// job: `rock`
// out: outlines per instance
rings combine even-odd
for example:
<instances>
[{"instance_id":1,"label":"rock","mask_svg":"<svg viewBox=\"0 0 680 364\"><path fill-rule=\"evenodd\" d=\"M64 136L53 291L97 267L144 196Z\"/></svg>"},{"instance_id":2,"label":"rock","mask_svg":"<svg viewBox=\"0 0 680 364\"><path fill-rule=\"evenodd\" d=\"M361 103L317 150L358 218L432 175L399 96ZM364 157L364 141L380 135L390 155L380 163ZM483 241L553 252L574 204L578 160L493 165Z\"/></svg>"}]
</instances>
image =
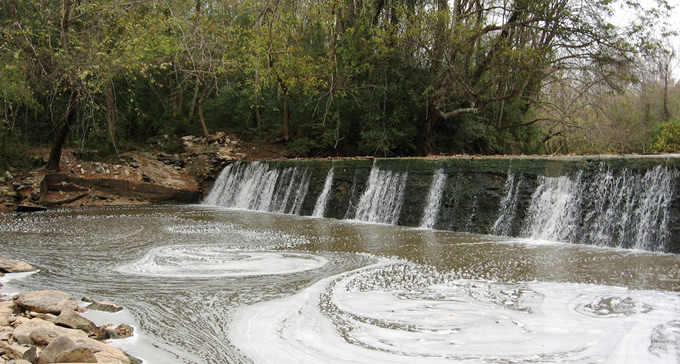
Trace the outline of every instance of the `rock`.
<instances>
[{"instance_id":1,"label":"rock","mask_svg":"<svg viewBox=\"0 0 680 364\"><path fill-rule=\"evenodd\" d=\"M27 360L21 359L17 359L19 360L11 360L6 363L7 364L33 364L33 363Z\"/></svg>"},{"instance_id":2,"label":"rock","mask_svg":"<svg viewBox=\"0 0 680 364\"><path fill-rule=\"evenodd\" d=\"M4 352L5 356L11 359L22 359L25 352L29 350L29 347L16 344L10 344L0 341L0 350Z\"/></svg>"},{"instance_id":3,"label":"rock","mask_svg":"<svg viewBox=\"0 0 680 364\"><path fill-rule=\"evenodd\" d=\"M10 324L9 318L12 313L13 315L14 309L15 311L16 306L13 301L2 301L4 302L0 302L0 326L9 326Z\"/></svg>"},{"instance_id":4,"label":"rock","mask_svg":"<svg viewBox=\"0 0 680 364\"><path fill-rule=\"evenodd\" d=\"M14 179L14 177L9 171L5 171L4 177L6 180L10 180Z\"/></svg>"},{"instance_id":5,"label":"rock","mask_svg":"<svg viewBox=\"0 0 680 364\"><path fill-rule=\"evenodd\" d=\"M14 315L10 315L9 319L11 326L16 328L17 327L29 321L29 319L25 317L21 316Z\"/></svg>"},{"instance_id":6,"label":"rock","mask_svg":"<svg viewBox=\"0 0 680 364\"><path fill-rule=\"evenodd\" d=\"M54 363L98 363L97 359L94 354L89 348L83 346L80 346L64 351L57 355L54 360Z\"/></svg>"},{"instance_id":7,"label":"rock","mask_svg":"<svg viewBox=\"0 0 680 364\"><path fill-rule=\"evenodd\" d=\"M30 349L23 353L22 359L32 363L36 362L39 356L39 352L37 347L31 347Z\"/></svg>"},{"instance_id":8,"label":"rock","mask_svg":"<svg viewBox=\"0 0 680 364\"><path fill-rule=\"evenodd\" d=\"M61 337L66 337L78 346L82 346L86 347L93 352L99 363L107 362L119 364L130 364L130 360L128 356L120 350L99 341L89 338L87 334L80 330L63 328L43 320L35 318L16 328L14 332L14 338L20 343L42 345L50 345L56 340ZM44 351L40 354L43 355Z\"/></svg>"},{"instance_id":9,"label":"rock","mask_svg":"<svg viewBox=\"0 0 680 364\"><path fill-rule=\"evenodd\" d=\"M36 268L29 264L25 262L7 257L0 254L0 271L8 273L28 272L36 270Z\"/></svg>"},{"instance_id":10,"label":"rock","mask_svg":"<svg viewBox=\"0 0 680 364\"><path fill-rule=\"evenodd\" d=\"M30 332L29 337L30 341L35 344L45 346L52 342L55 339L61 335L57 332L46 328L39 328Z\"/></svg>"},{"instance_id":11,"label":"rock","mask_svg":"<svg viewBox=\"0 0 680 364\"><path fill-rule=\"evenodd\" d=\"M95 302L89 301L93 303L88 306L87 305L87 309L101 311L114 313L123 310L122 306L118 305L117 304L105 301L103 301Z\"/></svg>"},{"instance_id":12,"label":"rock","mask_svg":"<svg viewBox=\"0 0 680 364\"><path fill-rule=\"evenodd\" d=\"M30 345L30 344L47 345L56 338L60 336L67 336L73 339L87 338L88 337L86 333L80 330L66 328L57 326L52 323L38 318L34 318L16 327L14 331L13 336L19 344Z\"/></svg>"},{"instance_id":13,"label":"rock","mask_svg":"<svg viewBox=\"0 0 680 364\"><path fill-rule=\"evenodd\" d=\"M12 336L13 330L11 327L3 326L5 327L0 327L0 341L5 341L9 343L12 341Z\"/></svg>"},{"instance_id":14,"label":"rock","mask_svg":"<svg viewBox=\"0 0 680 364\"><path fill-rule=\"evenodd\" d=\"M116 327L110 324L103 326L102 330L106 338L111 339L121 339L131 337L133 333L133 328L128 325L122 324Z\"/></svg>"},{"instance_id":15,"label":"rock","mask_svg":"<svg viewBox=\"0 0 680 364\"><path fill-rule=\"evenodd\" d=\"M226 138L226 136L224 132L220 131L216 133L208 138L208 142L209 144L216 143L224 143Z\"/></svg>"},{"instance_id":16,"label":"rock","mask_svg":"<svg viewBox=\"0 0 680 364\"><path fill-rule=\"evenodd\" d=\"M65 292L54 290L39 290L37 291L30 291L19 294L14 299L15 303L22 308L42 313L49 313L60 314L63 309L70 308L73 310L77 309L78 305L73 296Z\"/></svg>"},{"instance_id":17,"label":"rock","mask_svg":"<svg viewBox=\"0 0 680 364\"><path fill-rule=\"evenodd\" d=\"M35 364L45 364L54 363L58 355L64 352L74 348L77 346L73 340L66 336L59 336L43 349L38 358Z\"/></svg>"},{"instance_id":18,"label":"rock","mask_svg":"<svg viewBox=\"0 0 680 364\"><path fill-rule=\"evenodd\" d=\"M122 351L116 348L96 340L87 338L73 340L79 346L83 346L91 350L94 354L98 362L102 363L107 362L123 364L130 364L131 362L130 358Z\"/></svg>"},{"instance_id":19,"label":"rock","mask_svg":"<svg viewBox=\"0 0 680 364\"><path fill-rule=\"evenodd\" d=\"M54 322L56 325L81 330L87 333L93 332L96 328L96 325L91 321L82 316L70 308L64 308L60 314Z\"/></svg>"},{"instance_id":20,"label":"rock","mask_svg":"<svg viewBox=\"0 0 680 364\"><path fill-rule=\"evenodd\" d=\"M31 311L26 314L31 318L38 318L54 323L57 318L57 316L53 314L47 313L43 313L33 312Z\"/></svg>"}]
</instances>

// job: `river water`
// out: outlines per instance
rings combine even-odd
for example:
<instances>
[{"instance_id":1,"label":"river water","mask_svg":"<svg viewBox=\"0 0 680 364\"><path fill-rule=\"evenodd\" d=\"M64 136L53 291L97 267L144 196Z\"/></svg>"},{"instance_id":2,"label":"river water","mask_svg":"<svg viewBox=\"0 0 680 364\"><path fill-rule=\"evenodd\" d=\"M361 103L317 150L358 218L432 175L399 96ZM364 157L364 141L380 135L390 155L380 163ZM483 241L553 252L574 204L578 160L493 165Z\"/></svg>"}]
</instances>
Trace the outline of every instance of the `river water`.
<instances>
[{"instance_id":1,"label":"river water","mask_svg":"<svg viewBox=\"0 0 680 364\"><path fill-rule=\"evenodd\" d=\"M97 321L126 322L135 326L135 337L117 342L123 349L149 363L502 363L607 362L611 363L680 362L680 255L422 229L199 206L150 206L47 211L41 213L0 215L0 253L39 266L40 272L5 283L4 292L52 288L124 305L124 312L90 316Z\"/></svg>"}]
</instances>

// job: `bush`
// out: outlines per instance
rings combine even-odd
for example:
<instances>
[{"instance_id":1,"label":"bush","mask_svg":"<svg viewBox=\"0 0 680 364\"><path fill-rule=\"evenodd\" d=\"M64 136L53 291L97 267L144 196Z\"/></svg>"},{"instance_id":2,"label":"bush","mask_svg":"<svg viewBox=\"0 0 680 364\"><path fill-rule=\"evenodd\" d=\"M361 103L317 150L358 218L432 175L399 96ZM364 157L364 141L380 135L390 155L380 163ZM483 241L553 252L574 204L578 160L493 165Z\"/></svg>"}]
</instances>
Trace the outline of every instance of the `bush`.
<instances>
[{"instance_id":1,"label":"bush","mask_svg":"<svg viewBox=\"0 0 680 364\"><path fill-rule=\"evenodd\" d=\"M654 141L652 145L652 151L658 153L671 153L680 151L680 120L676 117L662 124L659 130L654 137Z\"/></svg>"}]
</instances>

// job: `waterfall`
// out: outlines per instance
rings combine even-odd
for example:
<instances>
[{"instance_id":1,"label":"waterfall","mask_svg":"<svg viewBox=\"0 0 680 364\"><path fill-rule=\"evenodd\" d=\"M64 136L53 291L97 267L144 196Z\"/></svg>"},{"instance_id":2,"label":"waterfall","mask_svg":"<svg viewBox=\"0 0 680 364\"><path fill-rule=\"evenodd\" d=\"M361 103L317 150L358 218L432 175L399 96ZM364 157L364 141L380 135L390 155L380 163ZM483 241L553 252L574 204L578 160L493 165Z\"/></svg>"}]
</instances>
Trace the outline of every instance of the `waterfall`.
<instances>
[{"instance_id":1,"label":"waterfall","mask_svg":"<svg viewBox=\"0 0 680 364\"><path fill-rule=\"evenodd\" d=\"M581 174L578 174L575 181L565 176L557 177L538 176L538 186L532 196L531 202L525 219L523 235L535 239L555 241L572 241L576 235L576 231L579 227L578 223L581 209L581 193L582 189Z\"/></svg>"},{"instance_id":2,"label":"waterfall","mask_svg":"<svg viewBox=\"0 0 680 364\"><path fill-rule=\"evenodd\" d=\"M428 199L424 209L423 215L420 223L420 227L432 229L436 223L439 213L442 197L447 177L443 170L444 169L438 169L432 177L432 181L428 195Z\"/></svg>"},{"instance_id":3,"label":"waterfall","mask_svg":"<svg viewBox=\"0 0 680 364\"><path fill-rule=\"evenodd\" d=\"M321 193L318 197L312 214L313 217L318 217L322 218L324 215L328 201L330 193L334 175L334 168L332 167L329 171L326 177L323 189Z\"/></svg>"},{"instance_id":4,"label":"waterfall","mask_svg":"<svg viewBox=\"0 0 680 364\"><path fill-rule=\"evenodd\" d=\"M378 168L374 164L370 172L367 186L360 198L354 218L361 221L390 224L397 224L402 206L408 173L404 172L383 171Z\"/></svg>"},{"instance_id":5,"label":"waterfall","mask_svg":"<svg viewBox=\"0 0 680 364\"><path fill-rule=\"evenodd\" d=\"M498 217L491 230L491 234L503 236L511 236L519 201L518 194L524 179L521 175L516 179L514 174L509 172L504 187L505 195L500 204Z\"/></svg>"},{"instance_id":6,"label":"waterfall","mask_svg":"<svg viewBox=\"0 0 680 364\"><path fill-rule=\"evenodd\" d=\"M387 224L395 224L471 232L591 245L680 253L680 239L673 223L678 205L675 182L680 173L675 165L659 165L645 169L627 169L606 160L594 168L581 164L569 167L573 174L558 176L536 176L535 170L507 172L504 185L497 169L490 171L470 169L459 171L449 165L431 172L424 168L415 168L411 173L417 173L415 180L429 182L429 190L407 190L408 174L403 167L390 162L392 170L379 168L380 163L374 161L372 167L363 160L355 167L348 165L336 170L330 162L323 171L315 164L296 162L236 162L224 168L203 204L233 208L322 217L345 210L344 219ZM314 174L315 205L304 203ZM320 177L326 172L325 181ZM419 184L414 182L408 188Z\"/></svg>"},{"instance_id":7,"label":"waterfall","mask_svg":"<svg viewBox=\"0 0 680 364\"><path fill-rule=\"evenodd\" d=\"M579 173L573 178L563 177L538 177L538 186L532 197L522 235L536 239L559 241L614 247L631 248L660 251L666 251L670 238L669 226L671 205L677 172L664 166L658 166L643 173L637 174L628 169L617 173L603 167L589 179Z\"/></svg>"},{"instance_id":8,"label":"waterfall","mask_svg":"<svg viewBox=\"0 0 680 364\"><path fill-rule=\"evenodd\" d=\"M312 173L308 170L297 167L271 168L268 163L260 162L243 163L237 162L228 166L222 171L210 193L204 200L204 204L235 208L293 214L299 214L303 202L306 196Z\"/></svg>"}]
</instances>

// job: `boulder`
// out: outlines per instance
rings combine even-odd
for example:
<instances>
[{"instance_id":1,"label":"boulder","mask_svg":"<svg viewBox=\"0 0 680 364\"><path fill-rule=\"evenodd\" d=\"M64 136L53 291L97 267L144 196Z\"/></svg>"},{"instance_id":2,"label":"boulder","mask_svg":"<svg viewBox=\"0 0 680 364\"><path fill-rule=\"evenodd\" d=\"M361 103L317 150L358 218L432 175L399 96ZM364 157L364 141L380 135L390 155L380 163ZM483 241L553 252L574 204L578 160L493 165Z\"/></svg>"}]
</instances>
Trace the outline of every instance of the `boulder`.
<instances>
[{"instance_id":1,"label":"boulder","mask_svg":"<svg viewBox=\"0 0 680 364\"><path fill-rule=\"evenodd\" d=\"M14 273L35 271L37 269L29 264L25 262L18 260L12 259L8 257L0 255L0 271L8 273Z\"/></svg>"},{"instance_id":2,"label":"boulder","mask_svg":"<svg viewBox=\"0 0 680 364\"><path fill-rule=\"evenodd\" d=\"M50 322L54 322L57 318L57 316L53 314L49 313L42 313L30 311L26 311L26 315L31 318L39 318Z\"/></svg>"},{"instance_id":3,"label":"boulder","mask_svg":"<svg viewBox=\"0 0 680 364\"><path fill-rule=\"evenodd\" d=\"M74 348L77 346L69 337L65 336L60 336L55 339L48 345L42 350L35 364L45 364L54 363L58 355Z\"/></svg>"},{"instance_id":4,"label":"boulder","mask_svg":"<svg viewBox=\"0 0 680 364\"><path fill-rule=\"evenodd\" d=\"M57 355L54 360L54 363L98 363L97 359L94 354L89 348L81 346L77 346L77 347L64 351Z\"/></svg>"},{"instance_id":5,"label":"boulder","mask_svg":"<svg viewBox=\"0 0 680 364\"><path fill-rule=\"evenodd\" d=\"M87 348L93 352L98 362L102 363L107 362L121 364L130 364L131 362L130 358L123 352L119 349L96 340L87 337L83 338L78 337L74 341L78 346L82 346Z\"/></svg>"},{"instance_id":6,"label":"boulder","mask_svg":"<svg viewBox=\"0 0 680 364\"><path fill-rule=\"evenodd\" d=\"M16 328L17 327L30 320L29 318L12 314L12 315L9 316L9 321L12 327Z\"/></svg>"},{"instance_id":7,"label":"boulder","mask_svg":"<svg viewBox=\"0 0 680 364\"><path fill-rule=\"evenodd\" d=\"M76 311L70 308L64 308L54 322L56 325L74 329L78 329L88 333L92 332L96 329L96 325L91 321L77 313Z\"/></svg>"},{"instance_id":8,"label":"boulder","mask_svg":"<svg viewBox=\"0 0 680 364\"><path fill-rule=\"evenodd\" d=\"M19 306L25 309L41 313L47 313L60 314L63 309L69 308L73 310L77 309L78 305L76 301L72 295L65 292L54 290L39 290L21 293L14 298L14 302Z\"/></svg>"},{"instance_id":9,"label":"boulder","mask_svg":"<svg viewBox=\"0 0 680 364\"><path fill-rule=\"evenodd\" d=\"M0 351L4 353L4 355L11 359L22 359L25 352L29 350L29 347L16 344L10 344L0 341Z\"/></svg>"},{"instance_id":10,"label":"boulder","mask_svg":"<svg viewBox=\"0 0 680 364\"><path fill-rule=\"evenodd\" d=\"M13 301L2 301L4 302L0 302L0 326L9 326L10 324L9 318L13 313L16 307L16 306Z\"/></svg>"},{"instance_id":11,"label":"boulder","mask_svg":"<svg viewBox=\"0 0 680 364\"><path fill-rule=\"evenodd\" d=\"M12 337L13 329L10 327L3 326L5 327L0 327L0 341L5 341L11 344L12 340L13 336Z\"/></svg>"},{"instance_id":12,"label":"boulder","mask_svg":"<svg viewBox=\"0 0 680 364\"><path fill-rule=\"evenodd\" d=\"M112 339L121 339L131 337L133 333L133 329L131 326L124 324L118 325L120 326L115 327L109 324L102 327L102 330L105 338Z\"/></svg>"},{"instance_id":13,"label":"boulder","mask_svg":"<svg viewBox=\"0 0 680 364\"><path fill-rule=\"evenodd\" d=\"M37 318L33 318L16 327L13 334L16 341L21 344L27 345L31 344L46 345L50 344L53 340L60 336L67 336L73 339L88 337L86 333L80 330L70 329L57 326L50 322Z\"/></svg>"},{"instance_id":14,"label":"boulder","mask_svg":"<svg viewBox=\"0 0 680 364\"><path fill-rule=\"evenodd\" d=\"M100 311L113 313L123 310L122 306L118 305L117 304L105 301L101 301L97 302L94 302L86 307L88 309Z\"/></svg>"},{"instance_id":15,"label":"boulder","mask_svg":"<svg viewBox=\"0 0 680 364\"><path fill-rule=\"evenodd\" d=\"M36 362L39 356L39 352L38 348L34 346L35 347L32 347L23 354L22 359L32 363Z\"/></svg>"},{"instance_id":16,"label":"boulder","mask_svg":"<svg viewBox=\"0 0 680 364\"><path fill-rule=\"evenodd\" d=\"M6 363L8 364L33 364L32 362L24 359L19 359L17 360L11 360Z\"/></svg>"}]
</instances>

